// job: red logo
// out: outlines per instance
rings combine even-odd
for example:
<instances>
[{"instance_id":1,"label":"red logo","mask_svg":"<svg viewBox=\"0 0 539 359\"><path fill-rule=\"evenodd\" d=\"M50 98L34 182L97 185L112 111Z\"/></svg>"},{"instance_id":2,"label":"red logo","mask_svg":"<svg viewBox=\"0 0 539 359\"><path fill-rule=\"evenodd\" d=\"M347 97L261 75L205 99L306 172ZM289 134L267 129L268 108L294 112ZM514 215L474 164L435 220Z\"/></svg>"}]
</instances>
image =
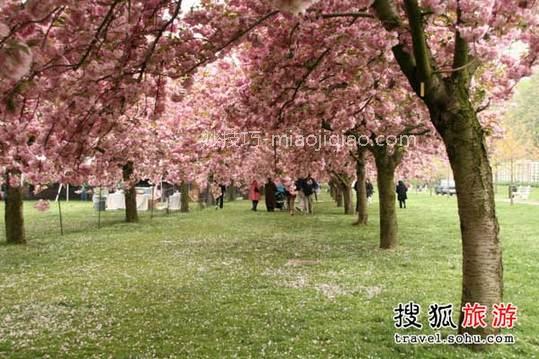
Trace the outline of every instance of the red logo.
<instances>
[{"instance_id":1,"label":"red logo","mask_svg":"<svg viewBox=\"0 0 539 359\"><path fill-rule=\"evenodd\" d=\"M487 324L485 320L487 312L487 306L481 305L478 303L474 303L472 306L470 303L466 303L466 304L462 309L463 313L464 313L462 325L463 328L471 327L472 328L482 327L483 328L487 327Z\"/></svg>"},{"instance_id":2,"label":"red logo","mask_svg":"<svg viewBox=\"0 0 539 359\"><path fill-rule=\"evenodd\" d=\"M511 303L506 304L502 303L500 304L494 304L492 312L493 316L492 327L497 328L513 328L514 324L517 319L517 314L518 308Z\"/></svg>"}]
</instances>

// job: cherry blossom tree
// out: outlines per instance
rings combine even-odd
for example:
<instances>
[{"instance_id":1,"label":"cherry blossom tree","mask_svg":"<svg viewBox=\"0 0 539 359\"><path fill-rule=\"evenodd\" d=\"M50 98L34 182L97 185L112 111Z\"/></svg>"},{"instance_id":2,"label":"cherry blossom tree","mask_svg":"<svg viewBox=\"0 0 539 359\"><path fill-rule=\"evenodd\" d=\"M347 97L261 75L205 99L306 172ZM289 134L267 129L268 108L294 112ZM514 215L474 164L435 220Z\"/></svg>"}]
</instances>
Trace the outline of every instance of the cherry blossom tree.
<instances>
[{"instance_id":1,"label":"cherry blossom tree","mask_svg":"<svg viewBox=\"0 0 539 359\"><path fill-rule=\"evenodd\" d=\"M3 2L0 11L0 61L3 73L9 73L0 85L1 94L0 113L3 128L0 161L9 192L13 192L6 200L17 202L7 206L6 225L21 230L8 232L8 242L23 243L22 206L20 191L21 175L28 181L36 184L57 181L77 183L90 175L88 160L100 152L119 152L103 147L103 139L122 126L115 126L119 118L136 105L143 94L151 96L159 86L158 77L189 80L189 76L198 68L220 56L255 25L264 21L269 15L252 18L247 15L243 17L222 11L222 6L209 1L187 13L182 13L182 1L84 1L31 0L24 2L11 0ZM122 144L109 142L114 147Z\"/></svg>"},{"instance_id":2,"label":"cherry blossom tree","mask_svg":"<svg viewBox=\"0 0 539 359\"><path fill-rule=\"evenodd\" d=\"M24 242L20 186L22 174L28 182L81 181L95 171L88 159L111 166L100 173L114 174L119 165L115 159L125 144L134 149L123 163L125 181L132 181L138 170L129 166L153 138L160 138L167 154L158 167L169 165L169 176L185 181L207 182L209 178L219 182L271 172L291 177L303 171L301 159L308 158L317 170L350 175L350 147L334 151L297 151L265 145L254 148L250 143L234 148L197 141L204 131L238 131L251 128L266 136L288 129L305 134L318 134L322 131L375 137L380 134L397 136L431 130L443 141L456 183L463 250L463 278L462 303L478 303L489 306L502 302L502 258L486 135L499 130L496 117L487 111L491 103L506 99L519 79L530 74L539 50L539 6L536 1L454 0L362 0L358 1L252 0L206 1L188 13L182 13L181 1L143 1L7 0L0 6L0 119L0 163L8 189L6 230L9 242ZM369 147L377 165L380 196L384 203L393 201L393 174L404 154L402 146L385 146ZM149 98L157 110L179 94L158 95L168 85L194 94L176 102L180 107L175 120L159 111L147 111L135 116L142 101ZM195 70L217 60L227 82L236 82L233 88L218 80L213 92L211 80L196 88ZM391 211L381 214L389 224L381 226L382 247L395 247L396 227ZM134 116L144 123L142 141L118 141ZM179 128L168 135L150 129L157 115ZM497 332L496 328L467 328L467 332L483 334ZM356 169L364 165L364 153L355 148ZM227 55L240 61L242 70L221 59ZM180 136L185 142L172 146Z\"/></svg>"},{"instance_id":3,"label":"cherry blossom tree","mask_svg":"<svg viewBox=\"0 0 539 359\"><path fill-rule=\"evenodd\" d=\"M538 21L537 3L529 1L458 1L377 0L350 3L346 1L337 2L326 5L320 2L307 9L318 25L322 19L337 22L337 26L345 26L354 18L373 34L380 34L381 27L394 36L389 45L396 61L413 91L427 107L431 122L444 142L456 182L463 246L463 280L462 303L476 302L489 306L502 301L502 258L498 235L499 229L496 217L491 173L485 139L488 128L481 114L490 99L500 100L506 97L518 79L529 74L531 65L535 64L539 41L537 29ZM512 48L517 42L525 45L526 50L517 57L512 54ZM496 332L495 327L468 329L466 331L482 334ZM494 84L491 88L485 87L485 82Z\"/></svg>"},{"instance_id":4,"label":"cherry blossom tree","mask_svg":"<svg viewBox=\"0 0 539 359\"><path fill-rule=\"evenodd\" d=\"M344 43L348 45L347 50L340 53L341 59L367 63L377 56L386 56L390 53L413 94L422 102L428 111L430 122L444 142L456 182L463 246L463 282L462 303L476 302L489 306L502 301L502 265L491 172L485 138L496 126L484 112L491 102L503 100L510 93L517 80L529 74L539 47L537 2L468 1L367 0L358 2L343 1L329 2L295 1L276 1L272 4L285 12L272 25L271 31L264 29L250 35L253 59L266 58L266 66L259 68L260 77L280 77L281 88L263 92L262 97L272 98L276 109L263 115L282 117L283 110L296 100L302 88L309 86L319 67L332 52ZM290 59L303 59L303 66L296 67L298 76L289 77L289 73L274 65L283 58L261 44L270 41L268 37L276 39L276 47L288 51ZM495 327L466 329L479 334L496 332ZM354 42L359 40L368 45L359 47L362 51L354 57ZM515 56L515 44L525 49ZM246 7L258 11L250 2L245 1ZM347 31L355 36L343 36Z\"/></svg>"},{"instance_id":5,"label":"cherry blossom tree","mask_svg":"<svg viewBox=\"0 0 539 359\"><path fill-rule=\"evenodd\" d=\"M325 130L327 134L347 136L359 142L364 139L362 146L345 147L344 155L338 150L329 151L324 160L331 165L332 183L337 184L345 205L345 213L354 213L351 197L351 186L355 173L349 169L341 173L333 164L342 163L342 171L348 167L341 159L350 160L349 151L355 160L359 181L359 200L358 223L365 224L367 220L365 180L366 151L371 151L377 160L381 216L381 248L393 248L398 244L397 237L394 186L394 174L405 152L404 146L391 147L380 141L374 146L374 139L392 136L399 139L405 136L416 136L436 132L425 119L428 115L425 106L411 94L411 89L392 57L384 55L391 50L380 46L392 41L382 30L380 38L372 39L357 28L355 21L348 21L337 29L329 22L313 28L311 19L303 20L306 24L295 18L285 17L278 29L272 29L270 40L263 43L257 39L258 34L252 34L249 46L245 46L242 59L251 77L250 95L246 101L254 118L252 122L263 119L262 125L273 131L292 130L313 134ZM429 136L415 151L416 156L436 151L436 136ZM372 57L356 58L367 48L371 48Z\"/></svg>"}]
</instances>

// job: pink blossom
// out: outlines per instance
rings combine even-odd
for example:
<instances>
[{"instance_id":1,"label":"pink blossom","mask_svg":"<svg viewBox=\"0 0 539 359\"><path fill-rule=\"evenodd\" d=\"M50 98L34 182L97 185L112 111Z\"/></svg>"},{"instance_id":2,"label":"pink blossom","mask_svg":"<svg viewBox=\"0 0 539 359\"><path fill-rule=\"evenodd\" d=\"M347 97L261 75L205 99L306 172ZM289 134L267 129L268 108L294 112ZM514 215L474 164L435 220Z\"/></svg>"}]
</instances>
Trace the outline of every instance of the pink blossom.
<instances>
[{"instance_id":1,"label":"pink blossom","mask_svg":"<svg viewBox=\"0 0 539 359\"><path fill-rule=\"evenodd\" d=\"M0 21L0 37L7 37L9 35L10 31L9 27L7 25Z\"/></svg>"},{"instance_id":2,"label":"pink blossom","mask_svg":"<svg viewBox=\"0 0 539 359\"><path fill-rule=\"evenodd\" d=\"M49 210L50 206L49 201L40 199L34 204L34 208L40 212L45 212Z\"/></svg>"}]
</instances>

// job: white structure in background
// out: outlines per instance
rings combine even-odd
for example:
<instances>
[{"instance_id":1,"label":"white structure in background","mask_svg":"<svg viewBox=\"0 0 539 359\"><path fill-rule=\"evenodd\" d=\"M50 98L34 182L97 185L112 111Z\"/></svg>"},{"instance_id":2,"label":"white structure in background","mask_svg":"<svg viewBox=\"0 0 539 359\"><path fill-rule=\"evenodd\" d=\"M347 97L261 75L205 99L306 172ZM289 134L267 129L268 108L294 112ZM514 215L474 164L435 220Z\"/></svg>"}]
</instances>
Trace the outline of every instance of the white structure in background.
<instances>
[{"instance_id":1,"label":"white structure in background","mask_svg":"<svg viewBox=\"0 0 539 359\"><path fill-rule=\"evenodd\" d=\"M513 163L513 183L535 184L539 185L539 161L523 160L518 160ZM494 174L496 183L502 183L507 184L511 182L511 166L510 162L505 162L498 165L494 168Z\"/></svg>"},{"instance_id":2,"label":"white structure in background","mask_svg":"<svg viewBox=\"0 0 539 359\"><path fill-rule=\"evenodd\" d=\"M160 202L162 194L160 190L154 190L152 195L152 190L156 187L136 187L136 195L137 211L148 211L151 206L152 196L156 206L155 209L166 210L164 209L175 210L180 210L181 206L181 192L176 192L166 200L168 201ZM110 194L106 188L100 189L96 188L93 196L94 208L100 208L99 201L100 194L103 202L102 206L102 210L125 210L125 195L124 191L120 189Z\"/></svg>"},{"instance_id":3,"label":"white structure in background","mask_svg":"<svg viewBox=\"0 0 539 359\"><path fill-rule=\"evenodd\" d=\"M181 193L179 192L175 192L173 195L168 198L168 209L171 210L180 210L181 208Z\"/></svg>"},{"instance_id":4,"label":"white structure in background","mask_svg":"<svg viewBox=\"0 0 539 359\"><path fill-rule=\"evenodd\" d=\"M106 199L106 210L121 210L125 209L125 195L123 190L119 190L115 192L110 194L109 193ZM149 203L151 199L151 195L147 192L151 192L151 187L147 188L138 188L137 186L136 190L137 194L136 196L137 210L142 211L147 211L149 207Z\"/></svg>"},{"instance_id":5,"label":"white structure in background","mask_svg":"<svg viewBox=\"0 0 539 359\"><path fill-rule=\"evenodd\" d=\"M517 199L528 200L530 195L531 190L531 186L518 186L517 189L517 191L513 194L515 199Z\"/></svg>"}]
</instances>

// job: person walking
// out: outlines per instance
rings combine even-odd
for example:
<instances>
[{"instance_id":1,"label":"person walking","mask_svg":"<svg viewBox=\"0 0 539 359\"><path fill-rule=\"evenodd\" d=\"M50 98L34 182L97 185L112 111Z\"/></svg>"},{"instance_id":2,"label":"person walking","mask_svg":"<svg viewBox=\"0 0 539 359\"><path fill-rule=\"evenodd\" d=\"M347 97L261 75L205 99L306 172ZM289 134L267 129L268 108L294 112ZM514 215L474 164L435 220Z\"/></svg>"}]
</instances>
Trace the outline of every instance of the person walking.
<instances>
[{"instance_id":1,"label":"person walking","mask_svg":"<svg viewBox=\"0 0 539 359\"><path fill-rule=\"evenodd\" d=\"M318 201L318 194L320 193L321 189L319 184L315 181L314 194L313 192L315 200L317 203Z\"/></svg>"},{"instance_id":2,"label":"person walking","mask_svg":"<svg viewBox=\"0 0 539 359\"><path fill-rule=\"evenodd\" d=\"M305 203L306 207L305 211L309 214L313 214L313 196L318 184L312 177L309 173L303 184L303 193L305 197Z\"/></svg>"},{"instance_id":3,"label":"person walking","mask_svg":"<svg viewBox=\"0 0 539 359\"><path fill-rule=\"evenodd\" d=\"M260 191L258 183L255 179L251 183L249 190L249 198L252 202L252 211L257 211L258 201L259 203L260 197Z\"/></svg>"},{"instance_id":4,"label":"person walking","mask_svg":"<svg viewBox=\"0 0 539 359\"><path fill-rule=\"evenodd\" d=\"M402 180L401 179L396 187L396 191L399 203L399 207L402 208L406 208L407 193L408 189Z\"/></svg>"},{"instance_id":5,"label":"person walking","mask_svg":"<svg viewBox=\"0 0 539 359\"><path fill-rule=\"evenodd\" d=\"M216 209L219 209L217 208L223 209L224 205L224 199L226 191L226 186L223 184L219 184L220 195L217 197L216 202Z\"/></svg>"},{"instance_id":6,"label":"person walking","mask_svg":"<svg viewBox=\"0 0 539 359\"><path fill-rule=\"evenodd\" d=\"M355 209L356 213L359 212L360 199L359 196L359 182L357 179L353 184L352 188L353 188L356 193L356 205Z\"/></svg>"},{"instance_id":7,"label":"person walking","mask_svg":"<svg viewBox=\"0 0 539 359\"><path fill-rule=\"evenodd\" d=\"M306 198L305 193L304 195L305 178L301 177L296 180L295 184L297 191L297 196L299 200L299 207L297 208L299 212L305 213L307 209Z\"/></svg>"},{"instance_id":8,"label":"person walking","mask_svg":"<svg viewBox=\"0 0 539 359\"><path fill-rule=\"evenodd\" d=\"M268 177L267 182L264 187L265 202L266 206L268 212L273 212L276 207L276 194L277 188L271 177Z\"/></svg>"},{"instance_id":9,"label":"person walking","mask_svg":"<svg viewBox=\"0 0 539 359\"><path fill-rule=\"evenodd\" d=\"M373 199L374 189L373 185L370 180L371 179L367 179L366 182L366 194L368 202L368 204L371 204Z\"/></svg>"},{"instance_id":10,"label":"person walking","mask_svg":"<svg viewBox=\"0 0 539 359\"><path fill-rule=\"evenodd\" d=\"M295 182L289 177L285 177L283 183L285 187L287 203L287 207L290 215L294 215L295 213L295 204L298 191L298 188L297 181Z\"/></svg>"}]
</instances>

